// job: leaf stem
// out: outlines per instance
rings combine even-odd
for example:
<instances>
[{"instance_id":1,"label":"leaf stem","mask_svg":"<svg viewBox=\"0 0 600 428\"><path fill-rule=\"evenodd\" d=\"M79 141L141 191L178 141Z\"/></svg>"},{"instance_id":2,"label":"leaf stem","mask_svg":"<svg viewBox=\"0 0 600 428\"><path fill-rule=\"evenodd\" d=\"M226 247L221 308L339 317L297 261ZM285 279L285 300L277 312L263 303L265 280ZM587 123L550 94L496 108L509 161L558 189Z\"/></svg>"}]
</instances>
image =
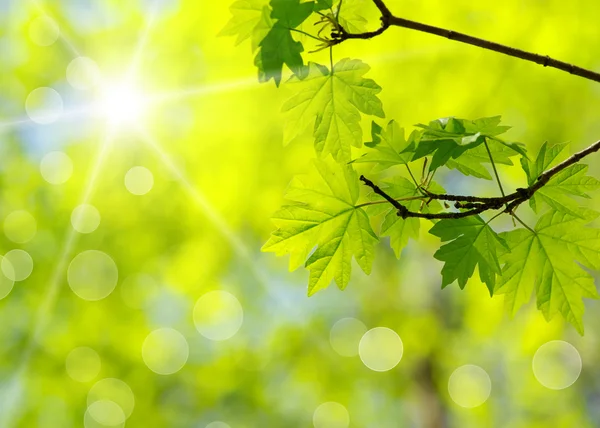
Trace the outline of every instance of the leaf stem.
<instances>
[{"instance_id":1,"label":"leaf stem","mask_svg":"<svg viewBox=\"0 0 600 428\"><path fill-rule=\"evenodd\" d=\"M415 185L416 188L420 189L420 185L419 185L410 168L408 164L405 164L405 165L410 176L412 180Z\"/></svg>"},{"instance_id":2,"label":"leaf stem","mask_svg":"<svg viewBox=\"0 0 600 428\"><path fill-rule=\"evenodd\" d=\"M333 77L334 73L334 69L333 52L333 46L330 46L329 50L330 56L329 54L330 60L331 74Z\"/></svg>"},{"instance_id":3,"label":"leaf stem","mask_svg":"<svg viewBox=\"0 0 600 428\"><path fill-rule=\"evenodd\" d=\"M536 232L530 227L525 223L513 212L512 214L511 212L512 217L514 218L522 225L527 229L534 234L536 234Z\"/></svg>"},{"instance_id":4,"label":"leaf stem","mask_svg":"<svg viewBox=\"0 0 600 428\"><path fill-rule=\"evenodd\" d=\"M497 169L490 150L486 139L484 139L484 144L490 160L496 179L501 193L502 197L506 196L501 183Z\"/></svg>"},{"instance_id":5,"label":"leaf stem","mask_svg":"<svg viewBox=\"0 0 600 428\"><path fill-rule=\"evenodd\" d=\"M486 223L486 225L492 222L492 221L500 216L506 212L502 211L498 213L489 219Z\"/></svg>"},{"instance_id":6,"label":"leaf stem","mask_svg":"<svg viewBox=\"0 0 600 428\"><path fill-rule=\"evenodd\" d=\"M430 178L429 178L425 184L425 188L427 189L430 185L432 182L435 175L437 171L437 167L436 169L434 169L432 173Z\"/></svg>"},{"instance_id":7,"label":"leaf stem","mask_svg":"<svg viewBox=\"0 0 600 428\"><path fill-rule=\"evenodd\" d=\"M321 42L327 42L327 40L319 38L306 32L305 31L293 28L287 28L291 31L299 33Z\"/></svg>"},{"instance_id":8,"label":"leaf stem","mask_svg":"<svg viewBox=\"0 0 600 428\"><path fill-rule=\"evenodd\" d=\"M338 6L338 8L335 15L335 19L339 26L339 15L341 11L342 3L343 5L343 0L340 0Z\"/></svg>"}]
</instances>

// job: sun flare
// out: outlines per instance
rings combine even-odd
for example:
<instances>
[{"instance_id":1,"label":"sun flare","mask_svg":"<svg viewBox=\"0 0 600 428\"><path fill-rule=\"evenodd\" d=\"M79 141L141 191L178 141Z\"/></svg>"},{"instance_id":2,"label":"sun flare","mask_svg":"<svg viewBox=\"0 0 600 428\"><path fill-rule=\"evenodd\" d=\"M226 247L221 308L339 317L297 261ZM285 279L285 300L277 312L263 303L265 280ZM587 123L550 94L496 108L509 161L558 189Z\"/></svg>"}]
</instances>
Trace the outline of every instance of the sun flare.
<instances>
[{"instance_id":1,"label":"sun flare","mask_svg":"<svg viewBox=\"0 0 600 428\"><path fill-rule=\"evenodd\" d=\"M100 109L101 113L110 123L118 125L139 123L145 113L147 105L141 91L136 87L134 83L124 81L105 85L101 93L101 98Z\"/></svg>"}]
</instances>

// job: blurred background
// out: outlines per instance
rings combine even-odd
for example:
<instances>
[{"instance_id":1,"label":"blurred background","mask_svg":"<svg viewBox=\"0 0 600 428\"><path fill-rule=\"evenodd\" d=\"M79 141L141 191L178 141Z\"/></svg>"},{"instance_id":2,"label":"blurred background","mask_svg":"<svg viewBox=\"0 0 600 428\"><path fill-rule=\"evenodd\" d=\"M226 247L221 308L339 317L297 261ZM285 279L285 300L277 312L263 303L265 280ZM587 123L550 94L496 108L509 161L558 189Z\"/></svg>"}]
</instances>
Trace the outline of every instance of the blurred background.
<instances>
[{"instance_id":1,"label":"blurred background","mask_svg":"<svg viewBox=\"0 0 600 428\"><path fill-rule=\"evenodd\" d=\"M314 155L310 134L283 148L281 106L294 89L258 83L250 44L235 45L235 38L217 36L229 19L230 0L0 0L0 268L0 427L181 427L236 428L265 427L600 427L600 304L586 301L585 337L558 317L547 324L533 302L512 318L504 312L502 296L490 298L484 285L473 279L463 292L455 284L441 291L440 263L432 257L439 244L424 221L420 242L411 241L398 261L383 238L370 277L355 268L347 291L333 287L306 298L307 270L287 271L288 260L259 252L273 227L268 217L282 204L284 189L295 174L306 172ZM334 58L360 58L373 67L367 76L381 84L385 115L410 130L414 124L452 115L470 119L501 114L512 138L525 143L534 154L543 142L570 142L576 151L599 139L600 86L568 74L427 35L396 28L371 41L348 41L334 50ZM418 1L398 0L388 2L396 14L547 55L599 71L597 18L600 6L595 0ZM446 172L437 178L448 190L470 194L495 192L495 184ZM505 186L514 189L526 180L518 167L501 166ZM362 11L374 28L378 25L376 11L367 0ZM307 55L308 59L328 65L328 52ZM592 176L600 173L598 157L589 157ZM368 142L369 118L362 125ZM589 208L600 208L598 200L589 200Z\"/></svg>"}]
</instances>

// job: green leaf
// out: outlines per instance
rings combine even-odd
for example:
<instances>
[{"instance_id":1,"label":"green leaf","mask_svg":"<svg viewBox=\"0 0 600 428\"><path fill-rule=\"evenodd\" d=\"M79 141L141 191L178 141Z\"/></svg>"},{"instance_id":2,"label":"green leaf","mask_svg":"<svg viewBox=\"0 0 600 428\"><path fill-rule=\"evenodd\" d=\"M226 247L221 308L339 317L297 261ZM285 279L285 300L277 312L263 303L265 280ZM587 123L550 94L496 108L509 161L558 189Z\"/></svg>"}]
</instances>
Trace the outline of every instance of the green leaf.
<instances>
[{"instance_id":1,"label":"green leaf","mask_svg":"<svg viewBox=\"0 0 600 428\"><path fill-rule=\"evenodd\" d=\"M290 203L274 214L273 221L277 228L262 249L280 255L291 254L290 269L295 269L303 262L310 271L308 294L312 295L319 290L326 288L333 279L340 289L344 289L350 281L352 256L364 272L370 274L374 254L374 246L378 241L378 237L372 229L366 212L361 208L356 207L359 191L359 183L357 175L351 166L338 164L331 159L314 161L314 166L309 175L294 178L287 191L286 198ZM316 247L315 251L309 256L310 251Z\"/></svg>"},{"instance_id":2,"label":"green leaf","mask_svg":"<svg viewBox=\"0 0 600 428\"><path fill-rule=\"evenodd\" d=\"M423 133L415 151L414 160L433 154L429 170L432 171L446 164L449 160L459 158L467 150L476 148L487 139L496 141L519 153L523 152L519 145L513 147L516 143L507 144L496 137L511 128L504 126L499 126L500 116L495 117L485 118L474 120L459 119L450 117L436 120L427 125L419 124L415 126L423 129ZM464 166L464 169L482 175L481 168L473 170L472 165ZM514 148L518 147L520 151Z\"/></svg>"},{"instance_id":3,"label":"green leaf","mask_svg":"<svg viewBox=\"0 0 600 428\"><path fill-rule=\"evenodd\" d=\"M390 236L390 246L394 251L397 258L399 258L403 249L411 238L416 240L419 236L420 224L420 219L416 218L411 218L403 219L397 215L397 210L387 203L379 205L385 208L385 215L381 229L380 236ZM408 198L420 195L420 194L414 183L403 177L397 176L383 182L381 188L388 194L394 198L398 199L403 198ZM402 202L402 204L412 211L419 211L421 200ZM384 199L380 196L373 193L373 199L380 201Z\"/></svg>"},{"instance_id":4,"label":"green leaf","mask_svg":"<svg viewBox=\"0 0 600 428\"><path fill-rule=\"evenodd\" d=\"M362 143L361 113L384 117L382 103L376 95L382 90L374 81L363 77L369 70L369 66L359 60L342 59L335 66L332 74L325 66L309 63L309 76L296 84L301 85L301 91L284 104L283 111L287 113L287 117L285 142L290 142L308 126L314 122L315 150L321 158L331 153L338 162L350 162L351 146L361 147Z\"/></svg>"},{"instance_id":5,"label":"green leaf","mask_svg":"<svg viewBox=\"0 0 600 428\"><path fill-rule=\"evenodd\" d=\"M582 164L576 164L568 167L553 177L533 195L529 202L533 210L538 212L543 202L553 209L576 217L585 218L594 211L582 207L571 197L576 196L589 198L588 192L600 189L600 181L587 175L588 165ZM521 160L522 166L527 175L529 186L533 185L539 176L553 164L555 160L567 157L566 149L569 144L558 144L550 147L544 142L535 161L531 162L525 158Z\"/></svg>"},{"instance_id":6,"label":"green leaf","mask_svg":"<svg viewBox=\"0 0 600 428\"><path fill-rule=\"evenodd\" d=\"M302 43L293 39L291 30L303 23L313 12L314 2L303 2L299 0L271 0L270 4L272 9L271 18L276 21L259 45L260 49L255 58L255 64L259 70L259 81L266 82L273 78L278 87L282 78L282 69L284 64L297 76L302 78L306 75L306 71L301 53L304 51Z\"/></svg>"},{"instance_id":7,"label":"green leaf","mask_svg":"<svg viewBox=\"0 0 600 428\"><path fill-rule=\"evenodd\" d=\"M519 229L499 234L507 243L510 250L501 256L501 261L504 265L495 289L496 294L504 294L507 307L512 314L521 306L529 301L533 292L537 293L537 305L548 321L557 313L561 313L568 322L572 323L582 335L584 330L582 319L584 308L582 297L598 298L593 278L584 268L600 270L600 230L585 227L580 219L561 212L552 211L542 215L535 228L535 233L525 229ZM588 222L594 217L587 217Z\"/></svg>"},{"instance_id":8,"label":"green leaf","mask_svg":"<svg viewBox=\"0 0 600 428\"><path fill-rule=\"evenodd\" d=\"M445 166L451 169L456 169L463 174L473 176L479 178L492 180L489 170L482 164L490 162L489 156L483 144L474 148L464 151L457 159L450 159L446 162ZM510 158L516 155L515 151L494 140L488 140L488 146L493 157L495 164L514 165Z\"/></svg>"},{"instance_id":9,"label":"green leaf","mask_svg":"<svg viewBox=\"0 0 600 428\"><path fill-rule=\"evenodd\" d=\"M290 28L295 28L302 24L312 13L314 9L314 1L290 0L271 0L270 2L272 9L271 18L278 20L278 23L289 29Z\"/></svg>"},{"instance_id":10,"label":"green leaf","mask_svg":"<svg viewBox=\"0 0 600 428\"><path fill-rule=\"evenodd\" d=\"M268 33L273 24L270 15L269 0L238 0L230 6L232 16L226 25L219 34L219 36L237 36L236 45L249 38L252 40L252 50L255 51L258 47L260 43Z\"/></svg>"},{"instance_id":11,"label":"green leaf","mask_svg":"<svg viewBox=\"0 0 600 428\"><path fill-rule=\"evenodd\" d=\"M444 245L434 254L435 258L445 263L442 269L442 288L457 280L461 289L465 287L468 280L473 274L476 266L478 267L480 279L486 284L492 296L494 288L496 275L501 273L500 264L498 258L498 253L504 251L506 244L503 238L499 237L480 216L457 219L444 219L435 224L429 232L438 237L444 242L451 241Z\"/></svg>"},{"instance_id":12,"label":"green leaf","mask_svg":"<svg viewBox=\"0 0 600 428\"><path fill-rule=\"evenodd\" d=\"M334 0L316 0L314 6L314 10L317 11L322 11L328 9L333 8L333 6Z\"/></svg>"},{"instance_id":13,"label":"green leaf","mask_svg":"<svg viewBox=\"0 0 600 428\"><path fill-rule=\"evenodd\" d=\"M566 158L566 150L568 146L568 143L556 144L549 147L546 141L542 146L539 151L535 161L532 162L526 159L522 159L521 162L522 167L526 174L528 179L528 184L531 185L535 183L540 175L557 159Z\"/></svg>"},{"instance_id":14,"label":"green leaf","mask_svg":"<svg viewBox=\"0 0 600 428\"><path fill-rule=\"evenodd\" d=\"M397 123L391 120L384 131L376 122L372 121L372 142L364 144L368 147L375 149L369 151L359 158L352 161L354 163L377 163L376 171L380 171L396 165L407 164L412 160L413 153L404 151L409 147L415 144L415 140L418 132L413 132L407 141L405 137L404 129L399 127Z\"/></svg>"},{"instance_id":15,"label":"green leaf","mask_svg":"<svg viewBox=\"0 0 600 428\"><path fill-rule=\"evenodd\" d=\"M338 16L339 23L348 33L360 33L365 31L368 20L362 16L362 9L370 3L366 0L343 0L343 2L328 0L317 0L315 3L315 11L323 11L329 9L329 12L324 12L329 16L333 15L331 14L332 9L334 18L337 14ZM338 10L341 3L341 9L338 14ZM333 3L337 3L335 8Z\"/></svg>"}]
</instances>

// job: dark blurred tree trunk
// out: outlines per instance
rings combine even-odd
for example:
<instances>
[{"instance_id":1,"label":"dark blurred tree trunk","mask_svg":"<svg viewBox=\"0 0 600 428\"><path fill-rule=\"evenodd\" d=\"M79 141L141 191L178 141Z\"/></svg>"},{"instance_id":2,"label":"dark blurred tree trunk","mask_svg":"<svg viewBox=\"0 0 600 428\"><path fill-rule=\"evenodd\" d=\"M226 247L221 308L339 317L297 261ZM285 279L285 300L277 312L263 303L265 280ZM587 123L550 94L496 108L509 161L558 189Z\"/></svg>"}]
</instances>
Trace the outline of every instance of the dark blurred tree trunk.
<instances>
[{"instance_id":1,"label":"dark blurred tree trunk","mask_svg":"<svg viewBox=\"0 0 600 428\"><path fill-rule=\"evenodd\" d=\"M444 428L447 426L444 414L444 406L439 398L440 394L434 380L433 371L433 362L431 357L427 357L426 359L422 360L420 365L416 371L415 379L420 389L420 413L419 417L420 427L425 428Z\"/></svg>"}]
</instances>

